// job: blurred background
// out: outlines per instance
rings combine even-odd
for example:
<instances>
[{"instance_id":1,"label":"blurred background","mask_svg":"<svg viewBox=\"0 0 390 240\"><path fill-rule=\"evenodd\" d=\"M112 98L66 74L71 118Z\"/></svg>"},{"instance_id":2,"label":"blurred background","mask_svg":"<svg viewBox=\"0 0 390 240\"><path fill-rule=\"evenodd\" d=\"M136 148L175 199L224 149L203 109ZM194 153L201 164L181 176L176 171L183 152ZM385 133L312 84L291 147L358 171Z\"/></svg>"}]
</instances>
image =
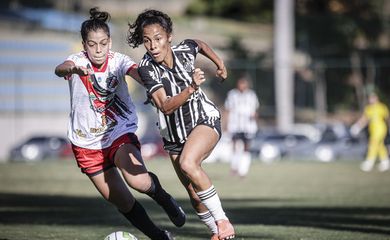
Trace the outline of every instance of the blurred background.
<instances>
[{"instance_id":1,"label":"blurred background","mask_svg":"<svg viewBox=\"0 0 390 240\"><path fill-rule=\"evenodd\" d=\"M234 87L237 77L244 73L250 75L261 105L260 110L259 134L252 144L252 152L265 162L284 157L299 159L309 156L320 161L329 161L340 158L363 159L366 146L364 132L357 138L350 137L348 128L359 116L366 102L367 92L376 89L382 101L388 105L390 94L390 0L205 0L86 0L82 1L76 0L3 0L0 5L0 126L3 135L0 144L0 161L16 160L33 161L43 159L72 158L66 136L69 107L69 91L66 81L53 75L55 66L64 61L70 54L81 50L80 24L88 17L89 8L97 6L110 13L112 17L110 24L114 50L128 54L138 63L145 52L144 48L132 49L126 43L128 23L134 21L137 15L146 8L156 8L169 14L174 20L174 43L190 38L205 40L224 60L230 76L222 85L217 79L213 79L215 67L203 58L197 64L208 72L208 80L204 88L223 112L223 104L227 91ZM145 93L142 87L129 80L129 89L138 107L140 122L139 136L143 145L143 154L146 159L164 155L155 124L156 118L150 106L144 105ZM228 140L223 138L208 161L225 161L230 148Z\"/></svg>"}]
</instances>

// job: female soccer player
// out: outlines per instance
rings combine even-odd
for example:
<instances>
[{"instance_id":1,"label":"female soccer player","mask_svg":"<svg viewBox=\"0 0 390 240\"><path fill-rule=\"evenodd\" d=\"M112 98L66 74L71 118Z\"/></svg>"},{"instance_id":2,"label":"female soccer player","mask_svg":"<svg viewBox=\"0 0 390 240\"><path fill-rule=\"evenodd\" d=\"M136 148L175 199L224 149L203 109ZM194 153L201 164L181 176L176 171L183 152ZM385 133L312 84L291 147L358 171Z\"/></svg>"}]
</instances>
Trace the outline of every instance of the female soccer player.
<instances>
[{"instance_id":1,"label":"female soccer player","mask_svg":"<svg viewBox=\"0 0 390 240\"><path fill-rule=\"evenodd\" d=\"M241 177L245 177L249 170L251 163L251 154L249 150L250 141L253 139L257 131L257 111L259 107L259 102L256 93L251 89L249 80L247 76L241 76L236 83L236 87L228 92L225 102L225 109L227 113L227 131L230 133L233 145L233 153L231 157L231 170L232 174L237 174ZM239 141L243 143L243 149L241 150L238 146Z\"/></svg>"},{"instance_id":2,"label":"female soccer player","mask_svg":"<svg viewBox=\"0 0 390 240\"><path fill-rule=\"evenodd\" d=\"M199 40L185 40L178 45L172 47L172 23L170 17L164 13L156 10L146 10L138 16L134 23L129 25L128 44L134 48L143 44L147 52L140 63L138 70L153 104L157 107L159 114L159 125L165 148L169 154L176 173L189 194L193 206L201 220L209 227L213 234L212 239L233 239L235 234L233 227L226 216L216 191L210 179L201 166L202 162L211 152L220 138L221 134L220 113L212 101L208 99L200 87L205 81L204 71L194 67L196 56L198 52L210 59L217 67L217 76L226 79L227 73L223 62L207 44Z\"/></svg>"},{"instance_id":3,"label":"female soccer player","mask_svg":"<svg viewBox=\"0 0 390 240\"><path fill-rule=\"evenodd\" d=\"M380 158L380 162L378 166L378 170L383 172L390 169L390 162L387 149L385 145L385 138L388 133L387 125L389 118L389 111L386 105L380 102L378 97L376 93L373 92L369 94L368 100L369 104L365 107L363 115L359 119L351 128L351 135L357 135L361 130L364 126L369 125L369 138L368 149L365 161L363 161L360 167L362 171L371 171L375 164L376 158L378 157Z\"/></svg>"},{"instance_id":4,"label":"female soccer player","mask_svg":"<svg viewBox=\"0 0 390 240\"><path fill-rule=\"evenodd\" d=\"M71 102L71 110L68 128L68 134L77 163L83 173L87 175L97 189L105 199L115 205L122 214L136 227L151 239L159 240L173 239L168 232L160 229L151 221L144 209L136 200L128 189L127 185L140 192L148 195L163 207L175 225L182 226L185 221L185 215L174 200L161 186L156 175L147 171L140 152L140 144L135 133L137 129L137 119L136 110L128 91L125 77L126 73L140 82L136 64L130 57L110 50L111 44L110 30L106 22L110 16L107 12L101 12L96 8L91 8L90 13L90 19L83 22L81 26L81 34L84 51L69 56L67 60L56 67L55 72L57 76L65 78L69 82ZM122 179L117 169L119 169L126 183Z\"/></svg>"}]
</instances>

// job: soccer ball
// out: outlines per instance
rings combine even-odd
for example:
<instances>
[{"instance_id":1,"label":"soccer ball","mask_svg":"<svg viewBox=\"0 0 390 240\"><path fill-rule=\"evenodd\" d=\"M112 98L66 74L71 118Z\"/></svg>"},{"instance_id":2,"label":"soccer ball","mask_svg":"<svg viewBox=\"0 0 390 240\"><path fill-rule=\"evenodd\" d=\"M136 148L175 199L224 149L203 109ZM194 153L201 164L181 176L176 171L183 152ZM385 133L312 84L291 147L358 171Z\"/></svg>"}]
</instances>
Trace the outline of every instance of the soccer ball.
<instances>
[{"instance_id":1,"label":"soccer ball","mask_svg":"<svg viewBox=\"0 0 390 240\"><path fill-rule=\"evenodd\" d=\"M117 231L115 232L114 232L105 237L104 240L137 240L137 238L135 236L128 232L121 231Z\"/></svg>"}]
</instances>

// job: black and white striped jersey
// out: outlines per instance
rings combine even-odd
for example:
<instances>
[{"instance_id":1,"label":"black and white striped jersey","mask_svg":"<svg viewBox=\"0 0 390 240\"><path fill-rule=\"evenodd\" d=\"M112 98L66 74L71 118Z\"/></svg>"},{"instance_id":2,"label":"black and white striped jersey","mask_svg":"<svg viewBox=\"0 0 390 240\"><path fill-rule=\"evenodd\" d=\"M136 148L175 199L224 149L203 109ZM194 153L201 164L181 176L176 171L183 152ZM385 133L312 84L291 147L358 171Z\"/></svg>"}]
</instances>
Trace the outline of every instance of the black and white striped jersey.
<instances>
[{"instance_id":1,"label":"black and white striped jersey","mask_svg":"<svg viewBox=\"0 0 390 240\"><path fill-rule=\"evenodd\" d=\"M157 90L163 87L165 89L167 96L173 96L177 95L191 84L192 80L192 73L194 69L195 59L199 49L198 45L195 41L187 39L175 46L171 46L174 60L173 68L169 68L153 61L152 57L147 52L144 56L139 65L138 71L147 89L147 94L150 96ZM159 125L161 136L170 142L185 142L192 129L200 122L216 119L220 119L220 113L215 105L206 95L200 87L182 106L169 115L165 115L158 110L159 118Z\"/></svg>"},{"instance_id":2,"label":"black and white striped jersey","mask_svg":"<svg viewBox=\"0 0 390 240\"><path fill-rule=\"evenodd\" d=\"M225 101L225 108L229 113L228 120L227 129L229 133L247 133L252 134L256 133L257 129L257 125L255 116L256 112L259 107L259 102L256 94L252 89L248 89L241 93L238 89L233 89L228 92L227 97Z\"/></svg>"}]
</instances>

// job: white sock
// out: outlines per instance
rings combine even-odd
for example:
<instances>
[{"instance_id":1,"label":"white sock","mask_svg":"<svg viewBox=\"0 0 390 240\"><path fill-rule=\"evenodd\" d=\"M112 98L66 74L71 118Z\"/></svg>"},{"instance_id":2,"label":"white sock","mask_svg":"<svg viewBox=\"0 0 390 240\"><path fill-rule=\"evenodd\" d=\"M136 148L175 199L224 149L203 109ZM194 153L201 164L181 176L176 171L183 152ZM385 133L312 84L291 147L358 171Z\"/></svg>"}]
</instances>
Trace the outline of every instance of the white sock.
<instances>
[{"instance_id":1,"label":"white sock","mask_svg":"<svg viewBox=\"0 0 390 240\"><path fill-rule=\"evenodd\" d=\"M249 171L249 170L251 163L251 156L250 152L244 152L241 156L240 162L238 166L238 172L239 176L246 176Z\"/></svg>"},{"instance_id":2,"label":"white sock","mask_svg":"<svg viewBox=\"0 0 390 240\"><path fill-rule=\"evenodd\" d=\"M226 216L225 212L223 211L220 199L213 185L210 188L204 191L198 192L197 193L201 201L207 208L210 212L216 221L224 219L226 220L228 219Z\"/></svg>"},{"instance_id":3,"label":"white sock","mask_svg":"<svg viewBox=\"0 0 390 240\"><path fill-rule=\"evenodd\" d=\"M199 213L197 213L197 214L200 219L209 229L213 234L218 234L218 229L216 224L215 221L214 217L212 215L208 210L207 212Z\"/></svg>"},{"instance_id":4,"label":"white sock","mask_svg":"<svg viewBox=\"0 0 390 240\"><path fill-rule=\"evenodd\" d=\"M233 152L231 159L230 166L232 171L238 171L240 156L241 158L241 153L240 151L237 151Z\"/></svg>"}]
</instances>

